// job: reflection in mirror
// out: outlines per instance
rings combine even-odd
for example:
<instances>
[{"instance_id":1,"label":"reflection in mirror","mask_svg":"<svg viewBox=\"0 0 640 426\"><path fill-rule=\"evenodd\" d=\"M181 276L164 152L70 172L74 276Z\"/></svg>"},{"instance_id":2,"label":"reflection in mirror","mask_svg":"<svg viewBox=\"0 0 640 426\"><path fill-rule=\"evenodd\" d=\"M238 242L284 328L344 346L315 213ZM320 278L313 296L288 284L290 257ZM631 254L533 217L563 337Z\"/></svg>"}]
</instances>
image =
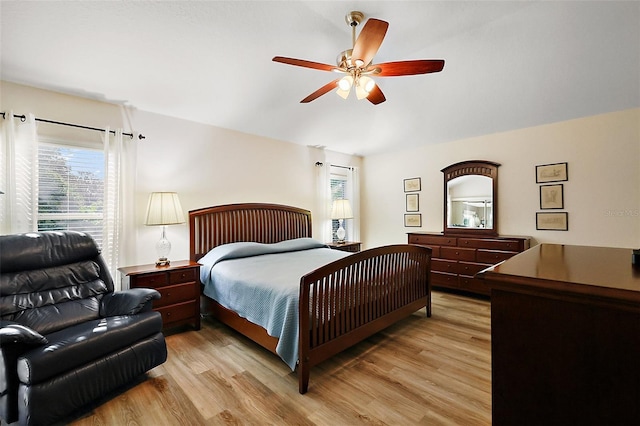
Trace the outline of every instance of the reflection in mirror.
<instances>
[{"instance_id":1,"label":"reflection in mirror","mask_svg":"<svg viewBox=\"0 0 640 426\"><path fill-rule=\"evenodd\" d=\"M451 228L474 228L493 229L493 183L491 177L476 175L465 175L453 179L447 182L447 199L448 205L446 210L448 213L447 222L447 226Z\"/></svg>"},{"instance_id":2,"label":"reflection in mirror","mask_svg":"<svg viewBox=\"0 0 640 426\"><path fill-rule=\"evenodd\" d=\"M498 168L500 164L484 160L473 160L456 163L442 169L444 176L444 233L448 235L475 235L498 236L498 201L497 197L498 181Z\"/></svg>"}]
</instances>

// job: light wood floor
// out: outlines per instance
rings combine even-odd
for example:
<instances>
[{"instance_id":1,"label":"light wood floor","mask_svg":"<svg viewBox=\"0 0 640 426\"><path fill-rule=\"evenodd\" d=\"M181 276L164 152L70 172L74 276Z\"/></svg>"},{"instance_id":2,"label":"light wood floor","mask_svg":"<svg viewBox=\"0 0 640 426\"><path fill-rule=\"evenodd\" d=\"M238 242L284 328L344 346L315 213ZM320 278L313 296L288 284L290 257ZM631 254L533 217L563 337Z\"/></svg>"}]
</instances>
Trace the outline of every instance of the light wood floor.
<instances>
[{"instance_id":1,"label":"light wood floor","mask_svg":"<svg viewBox=\"0 0 640 426\"><path fill-rule=\"evenodd\" d=\"M201 331L187 331L167 336L169 355L167 362L151 371L138 382L71 420L72 425L208 425L212 424L273 425L356 425L360 424L391 425L429 424L484 425L491 422L490 302L447 293L433 292L433 317L426 318L423 310L312 369L309 392L303 396L298 393L297 377L279 358L213 320L205 319Z\"/></svg>"}]
</instances>

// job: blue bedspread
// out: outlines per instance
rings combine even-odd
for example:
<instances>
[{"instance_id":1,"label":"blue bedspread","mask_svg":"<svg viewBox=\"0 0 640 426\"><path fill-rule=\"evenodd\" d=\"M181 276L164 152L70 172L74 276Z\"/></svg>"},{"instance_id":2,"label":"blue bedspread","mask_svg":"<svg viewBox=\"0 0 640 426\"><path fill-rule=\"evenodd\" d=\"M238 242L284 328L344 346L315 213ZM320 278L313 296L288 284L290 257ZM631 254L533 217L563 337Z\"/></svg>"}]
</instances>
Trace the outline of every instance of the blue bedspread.
<instances>
[{"instance_id":1,"label":"blue bedspread","mask_svg":"<svg viewBox=\"0 0 640 426\"><path fill-rule=\"evenodd\" d=\"M276 349L277 353L294 371L298 357L298 306L300 277L321 266L349 255L349 253L330 249L325 245L310 238L301 238L274 244L264 244L248 242L226 244L213 249L198 262L203 265L200 269L201 281L204 285L204 294L246 319L266 329L268 334L279 339Z\"/></svg>"}]
</instances>

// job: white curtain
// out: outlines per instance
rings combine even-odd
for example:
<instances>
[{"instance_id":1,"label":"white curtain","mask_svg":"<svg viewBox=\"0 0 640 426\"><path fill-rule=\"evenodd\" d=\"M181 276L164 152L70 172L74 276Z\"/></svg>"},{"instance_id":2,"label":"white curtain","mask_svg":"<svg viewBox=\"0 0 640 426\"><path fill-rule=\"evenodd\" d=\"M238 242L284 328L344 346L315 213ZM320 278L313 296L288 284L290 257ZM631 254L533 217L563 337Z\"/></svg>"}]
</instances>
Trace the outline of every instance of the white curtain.
<instances>
[{"instance_id":1,"label":"white curtain","mask_svg":"<svg viewBox=\"0 0 640 426\"><path fill-rule=\"evenodd\" d=\"M331 168L329 164L325 163L316 163L316 182L317 186L316 193L317 194L316 201L316 212L313 218L314 223L319 224L320 234L316 238L324 243L332 241L332 231L330 215L331 215L331 187L330 183L331 175Z\"/></svg>"},{"instance_id":2,"label":"white curtain","mask_svg":"<svg viewBox=\"0 0 640 426\"><path fill-rule=\"evenodd\" d=\"M0 191L5 192L0 197L1 230L2 234L29 232L36 230L35 215L34 209L37 204L37 129L34 114L26 114L24 121L15 118L13 111L9 111L2 123L2 129L0 153L1 157L0 163L1 171Z\"/></svg>"},{"instance_id":3,"label":"white curtain","mask_svg":"<svg viewBox=\"0 0 640 426\"><path fill-rule=\"evenodd\" d=\"M347 173L347 181L345 198L350 200L354 217L351 220L351 226L348 227L348 235L347 237L349 241L356 241L360 242L360 184L359 171L357 167L351 167Z\"/></svg>"},{"instance_id":4,"label":"white curtain","mask_svg":"<svg viewBox=\"0 0 640 426\"><path fill-rule=\"evenodd\" d=\"M135 222L134 197L136 154L135 143L129 137L123 137L122 129L115 129L115 136L110 133L110 128L106 128L103 136L105 165L104 204L103 241L102 254L113 277L116 290L121 290L121 283L118 277L117 268L121 265L121 261L129 254L126 249L133 250L133 241L125 242L125 235L135 236L134 226Z\"/></svg>"}]
</instances>

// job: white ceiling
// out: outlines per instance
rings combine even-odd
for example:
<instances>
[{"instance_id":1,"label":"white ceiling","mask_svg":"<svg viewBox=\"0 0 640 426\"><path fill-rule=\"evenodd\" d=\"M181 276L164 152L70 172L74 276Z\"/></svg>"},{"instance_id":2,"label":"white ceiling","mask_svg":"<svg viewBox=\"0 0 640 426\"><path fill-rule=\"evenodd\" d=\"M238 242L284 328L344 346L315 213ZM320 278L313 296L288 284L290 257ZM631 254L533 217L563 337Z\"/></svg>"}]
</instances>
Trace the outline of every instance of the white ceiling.
<instances>
[{"instance_id":1,"label":"white ceiling","mask_svg":"<svg viewBox=\"0 0 640 426\"><path fill-rule=\"evenodd\" d=\"M125 105L144 110L305 145L324 146L334 151L364 155L483 135L640 106L640 2L590 1L553 2L497 1L82 1L0 1L0 5L1 31L1 76L4 80ZM335 74L271 62L273 56L279 55L332 64L339 52L351 47L351 31L343 17L351 9L390 22L387 35L373 62L419 59L446 59L442 73L376 79L388 100L377 106L351 96L346 102L331 92L306 105L298 101L335 78Z\"/></svg>"}]
</instances>

